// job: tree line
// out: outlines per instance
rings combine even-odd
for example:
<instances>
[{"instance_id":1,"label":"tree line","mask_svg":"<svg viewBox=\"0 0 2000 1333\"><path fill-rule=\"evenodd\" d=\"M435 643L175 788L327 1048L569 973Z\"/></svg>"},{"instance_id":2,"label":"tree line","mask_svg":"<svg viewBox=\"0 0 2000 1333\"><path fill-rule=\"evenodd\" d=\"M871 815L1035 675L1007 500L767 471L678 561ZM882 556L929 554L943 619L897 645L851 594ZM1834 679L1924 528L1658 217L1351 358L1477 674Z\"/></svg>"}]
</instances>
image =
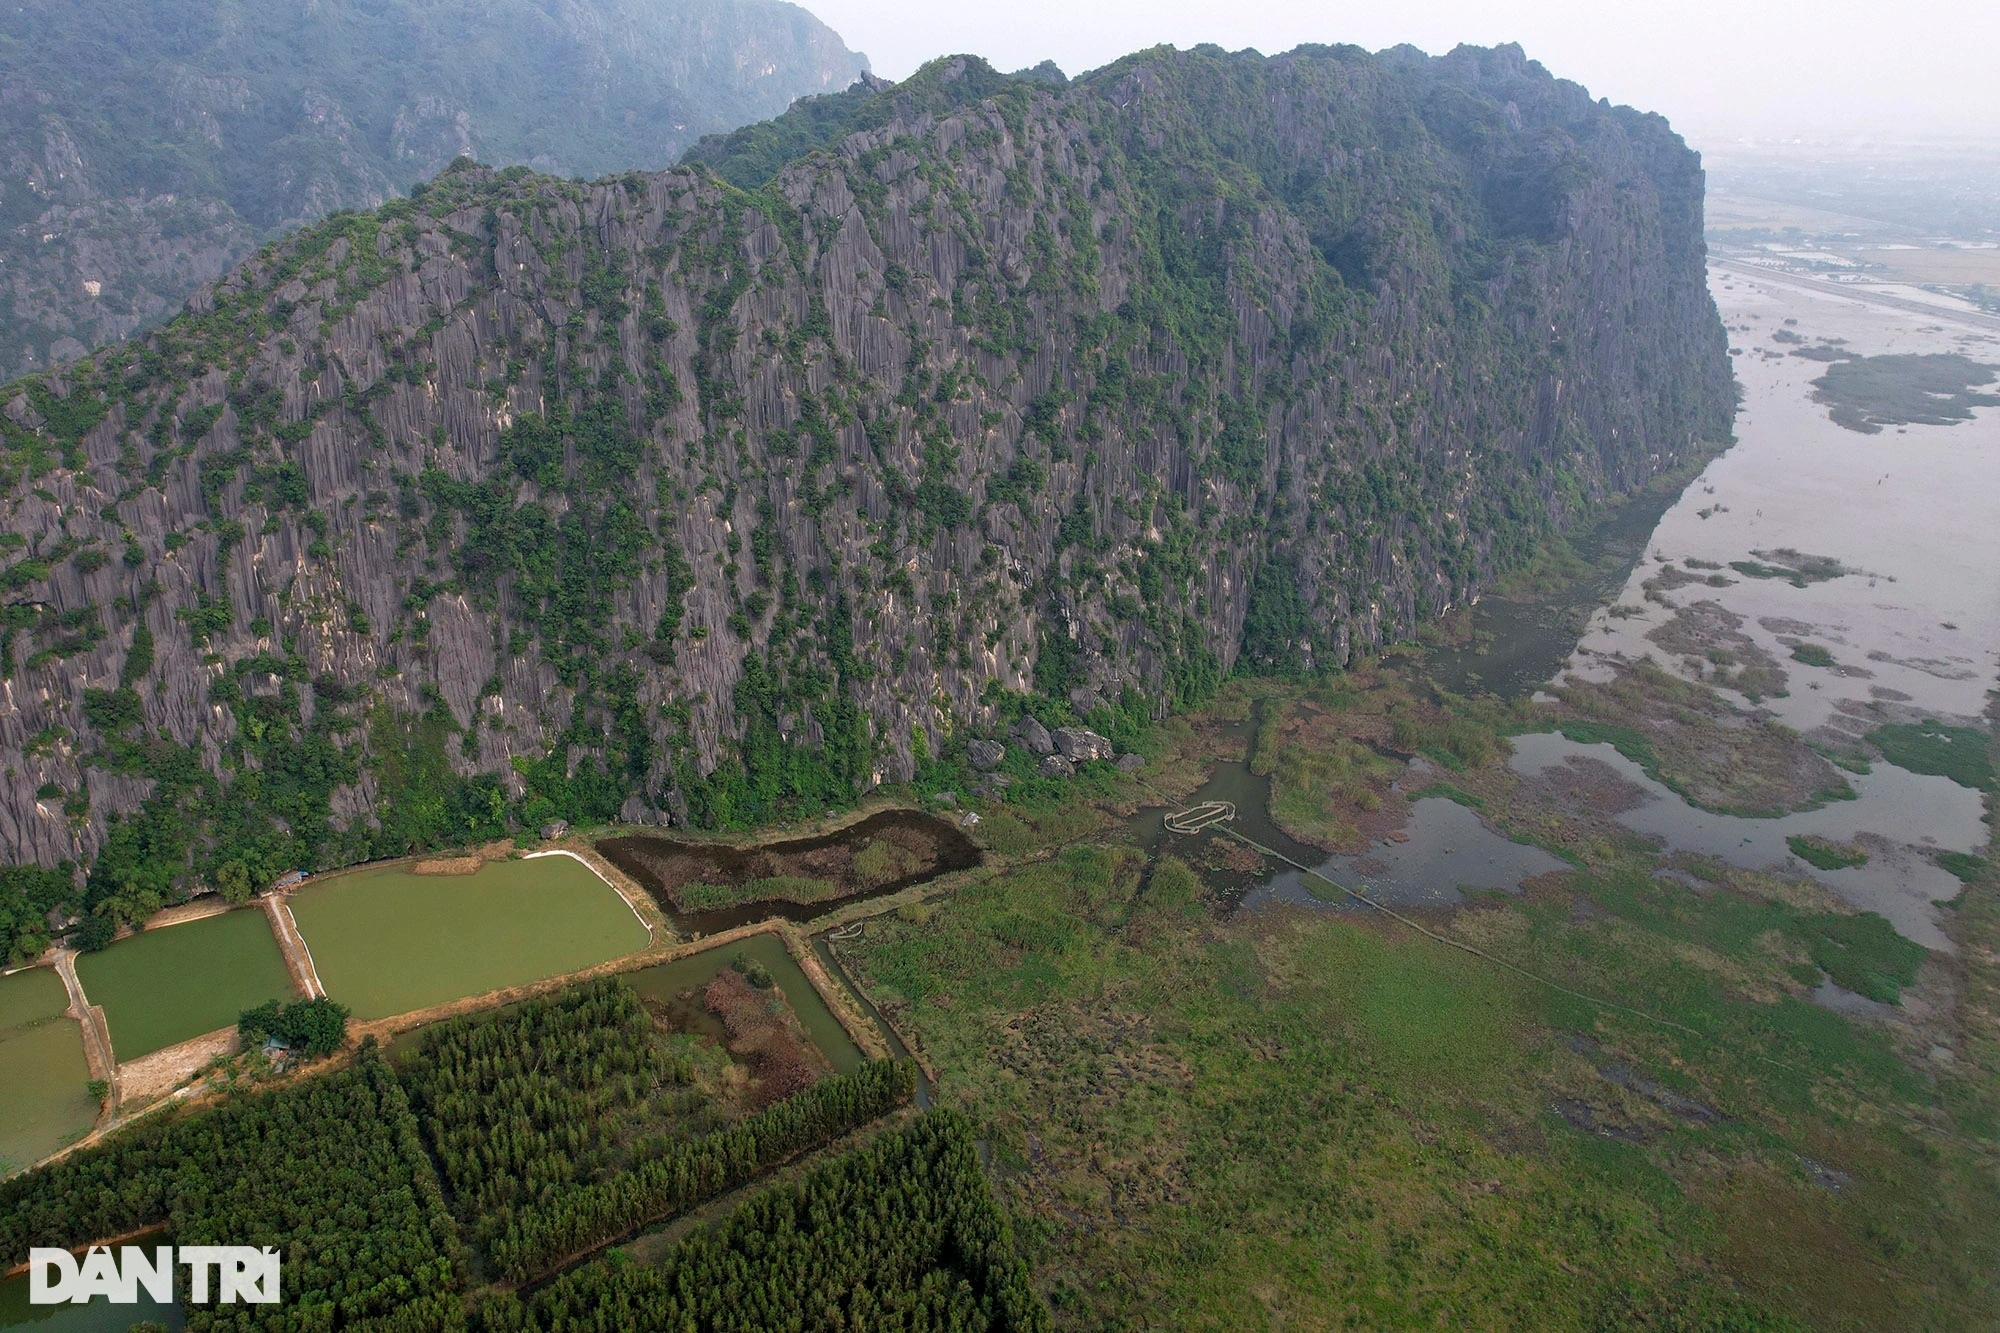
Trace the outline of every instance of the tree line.
<instances>
[{"instance_id":1,"label":"tree line","mask_svg":"<svg viewBox=\"0 0 2000 1333\"><path fill-rule=\"evenodd\" d=\"M706 1101L692 1084L693 1058L667 1049L639 997L628 985L605 978L501 1011L442 1024L428 1032L401 1071L458 1218L482 1249L511 1224L516 1209L580 1182L596 1180L618 1164L632 1131L647 1113L700 1119L692 1103Z\"/></svg>"},{"instance_id":2,"label":"tree line","mask_svg":"<svg viewBox=\"0 0 2000 1333\"><path fill-rule=\"evenodd\" d=\"M827 1079L786 1100L693 1142L677 1145L603 1181L576 1185L550 1194L521 1210L488 1250L497 1271L509 1281L522 1282L542 1276L576 1256L606 1244L654 1220L671 1216L735 1188L764 1170L879 1117L910 1099L915 1091L915 1068L906 1062L875 1061L851 1073Z\"/></svg>"},{"instance_id":3,"label":"tree line","mask_svg":"<svg viewBox=\"0 0 2000 1333\"><path fill-rule=\"evenodd\" d=\"M691 1234L655 1265L640 1265L618 1256L593 1261L523 1298L494 1299L479 1310L479 1326L494 1333L566 1333L570 1330L621 1328L754 1330L818 1328L943 1330L985 1333L1052 1328L1049 1311L1036 1292L978 1162L970 1123L962 1112L940 1109L792 1182L765 1190L717 1226Z\"/></svg>"},{"instance_id":4,"label":"tree line","mask_svg":"<svg viewBox=\"0 0 2000 1333\"><path fill-rule=\"evenodd\" d=\"M370 1039L350 1067L194 1111L166 1111L48 1167L0 1184L0 1266L25 1261L30 1246L72 1246L164 1226L179 1245L275 1245L284 1252L282 1305L189 1306L183 1269L179 1291L190 1329L507 1329L629 1326L628 1311L665 1311L658 1326L799 1326L845 1319L847 1326L998 1330L1047 1326L983 1180L962 1119L931 1117L745 1206L715 1234L677 1247L662 1278L631 1279L615 1257L592 1263L527 1299L485 1289L485 1277L531 1282L648 1223L705 1203L801 1153L875 1120L913 1097L916 1074L909 1062L876 1061L732 1122L699 1088L684 1039L661 1033L629 986L607 979L436 1028L393 1065ZM690 1298L690 1281L714 1289Z\"/></svg>"},{"instance_id":5,"label":"tree line","mask_svg":"<svg viewBox=\"0 0 2000 1333\"><path fill-rule=\"evenodd\" d=\"M148 1120L85 1152L0 1185L0 1264L24 1262L30 1246L74 1246L155 1226L170 1227L177 1245L273 1245L284 1252L283 1301L279 1306L189 1305L183 1269L176 1278L190 1329L345 1327L420 1299L459 1290L466 1272L454 1228L402 1085L371 1043L352 1066L272 1092L242 1097L211 1110Z\"/></svg>"}]
</instances>

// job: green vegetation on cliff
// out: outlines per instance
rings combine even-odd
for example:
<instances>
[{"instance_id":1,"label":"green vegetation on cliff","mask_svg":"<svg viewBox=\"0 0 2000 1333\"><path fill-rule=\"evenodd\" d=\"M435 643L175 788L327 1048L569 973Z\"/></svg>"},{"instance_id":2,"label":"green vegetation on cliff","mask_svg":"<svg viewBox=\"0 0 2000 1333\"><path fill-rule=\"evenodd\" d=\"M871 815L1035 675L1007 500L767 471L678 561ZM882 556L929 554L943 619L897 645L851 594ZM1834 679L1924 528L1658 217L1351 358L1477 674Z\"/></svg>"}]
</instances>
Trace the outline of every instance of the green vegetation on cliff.
<instances>
[{"instance_id":1,"label":"green vegetation on cliff","mask_svg":"<svg viewBox=\"0 0 2000 1333\"><path fill-rule=\"evenodd\" d=\"M0 392L8 609L0 667L25 705L0 731L12 856L89 862L88 909L132 920L195 884L255 887L280 874L570 822L646 817L736 827L842 806L873 785L933 777L1024 706L1128 739L1146 719L1205 698L1234 670L1317 671L1463 602L1594 503L1693 459L1726 434L1731 395L1721 332L1702 282L1698 165L1661 120L1599 105L1508 48L1436 58L1315 47L1276 58L1160 48L1061 87L954 59L703 148L696 166L587 184L461 165L373 213L341 215L266 249L144 341Z\"/></svg>"}]
</instances>

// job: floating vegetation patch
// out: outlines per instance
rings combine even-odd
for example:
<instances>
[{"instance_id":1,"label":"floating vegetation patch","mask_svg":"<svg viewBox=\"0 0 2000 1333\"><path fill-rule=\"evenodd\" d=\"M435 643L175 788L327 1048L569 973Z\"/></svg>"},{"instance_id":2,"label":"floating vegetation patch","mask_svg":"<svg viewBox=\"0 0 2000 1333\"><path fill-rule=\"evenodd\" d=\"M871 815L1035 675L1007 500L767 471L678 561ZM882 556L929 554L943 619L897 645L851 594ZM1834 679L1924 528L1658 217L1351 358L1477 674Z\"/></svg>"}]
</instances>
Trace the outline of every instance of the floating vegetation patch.
<instances>
[{"instance_id":1,"label":"floating vegetation patch","mask_svg":"<svg viewBox=\"0 0 2000 1333\"><path fill-rule=\"evenodd\" d=\"M1933 718L1916 723L1884 726L1866 735L1887 761L1910 772L1944 777L1974 790L1992 790L1995 785L1995 770L1988 749L1988 735L1976 727L1947 725Z\"/></svg>"},{"instance_id":2,"label":"floating vegetation patch","mask_svg":"<svg viewBox=\"0 0 2000 1333\"><path fill-rule=\"evenodd\" d=\"M1977 391L1997 379L1995 369L1959 354L1906 354L1851 358L1832 362L1815 382L1815 400L1829 406L1832 421L1848 429L1873 435L1889 425L1930 424L1949 425L1970 420L1976 407L2000 405L2000 394Z\"/></svg>"},{"instance_id":3,"label":"floating vegetation patch","mask_svg":"<svg viewBox=\"0 0 2000 1333\"><path fill-rule=\"evenodd\" d=\"M1818 869L1833 870L1858 867L1866 864L1869 859L1868 853L1857 846L1839 843L1813 834L1802 834L1787 836L1787 844L1795 855Z\"/></svg>"},{"instance_id":4,"label":"floating vegetation patch","mask_svg":"<svg viewBox=\"0 0 2000 1333\"><path fill-rule=\"evenodd\" d=\"M1791 548L1752 551L1754 559L1730 561L1730 568L1746 577L1760 579L1784 579L1800 589L1816 582L1829 581L1855 572L1831 557L1806 554Z\"/></svg>"},{"instance_id":5,"label":"floating vegetation patch","mask_svg":"<svg viewBox=\"0 0 2000 1333\"><path fill-rule=\"evenodd\" d=\"M1829 649L1817 643L1802 642L1792 646L1791 655L1795 660L1808 665L1823 668L1832 668L1835 664L1835 660Z\"/></svg>"}]
</instances>

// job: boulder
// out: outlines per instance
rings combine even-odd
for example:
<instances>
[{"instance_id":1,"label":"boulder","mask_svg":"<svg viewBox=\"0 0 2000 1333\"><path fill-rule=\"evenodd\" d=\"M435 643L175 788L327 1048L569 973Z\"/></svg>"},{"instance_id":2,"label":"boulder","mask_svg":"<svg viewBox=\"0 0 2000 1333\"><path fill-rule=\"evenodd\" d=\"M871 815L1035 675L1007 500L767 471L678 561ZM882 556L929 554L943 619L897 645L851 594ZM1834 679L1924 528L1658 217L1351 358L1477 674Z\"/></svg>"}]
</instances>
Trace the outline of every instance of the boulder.
<instances>
[{"instance_id":1,"label":"boulder","mask_svg":"<svg viewBox=\"0 0 2000 1333\"><path fill-rule=\"evenodd\" d=\"M1136 753L1127 753L1117 758L1114 765L1119 771L1129 774L1135 773L1144 768L1146 762L1143 756Z\"/></svg>"},{"instance_id":2,"label":"boulder","mask_svg":"<svg viewBox=\"0 0 2000 1333\"><path fill-rule=\"evenodd\" d=\"M980 738L976 738L967 743L966 751L968 760L975 769L982 771L990 770L998 766L1005 757L1005 746L996 741Z\"/></svg>"},{"instance_id":3,"label":"boulder","mask_svg":"<svg viewBox=\"0 0 2000 1333\"><path fill-rule=\"evenodd\" d=\"M1056 750L1065 758L1075 763L1112 759L1116 753L1114 745L1106 738L1088 729L1076 727L1060 727L1052 733Z\"/></svg>"},{"instance_id":4,"label":"boulder","mask_svg":"<svg viewBox=\"0 0 2000 1333\"><path fill-rule=\"evenodd\" d=\"M566 820L558 819L541 827L540 834L543 840L548 841L556 840L565 836L570 828Z\"/></svg>"},{"instance_id":5,"label":"boulder","mask_svg":"<svg viewBox=\"0 0 2000 1333\"><path fill-rule=\"evenodd\" d=\"M1069 777L1074 775L1074 765L1068 760L1059 755L1051 754L1043 759L1036 770L1039 775L1045 777Z\"/></svg>"},{"instance_id":6,"label":"boulder","mask_svg":"<svg viewBox=\"0 0 2000 1333\"><path fill-rule=\"evenodd\" d=\"M1016 733L1029 751L1038 755L1048 755L1055 752L1056 745L1048 730L1035 718L1029 716L1023 718L1016 728Z\"/></svg>"}]
</instances>

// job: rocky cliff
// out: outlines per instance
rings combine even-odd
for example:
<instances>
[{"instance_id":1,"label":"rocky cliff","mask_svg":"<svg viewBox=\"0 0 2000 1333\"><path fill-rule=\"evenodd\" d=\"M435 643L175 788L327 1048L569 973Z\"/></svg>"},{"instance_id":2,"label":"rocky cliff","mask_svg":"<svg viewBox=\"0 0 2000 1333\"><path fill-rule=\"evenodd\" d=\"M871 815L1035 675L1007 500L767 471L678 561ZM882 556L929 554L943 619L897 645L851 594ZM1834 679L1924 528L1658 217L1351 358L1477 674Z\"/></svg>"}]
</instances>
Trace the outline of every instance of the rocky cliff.
<instances>
[{"instance_id":1,"label":"rocky cliff","mask_svg":"<svg viewBox=\"0 0 2000 1333\"><path fill-rule=\"evenodd\" d=\"M1596 497L1630 488L1727 435L1733 398L1721 328L1704 286L1700 163L1660 118L1596 102L1508 48L1424 55L1311 48L1272 58L1202 49L1137 54L1064 88L957 60L799 107L773 126L699 148L694 166L583 183L461 166L377 212L344 216L267 248L146 339L0 392L7 475L0 844L22 861L94 860L93 898L141 906L190 872L237 881L569 816L736 822L848 799L871 784L930 772L1031 705L1046 722L1121 723L1199 697L1231 669L1333 665L1463 600Z\"/></svg>"},{"instance_id":2,"label":"rocky cliff","mask_svg":"<svg viewBox=\"0 0 2000 1333\"><path fill-rule=\"evenodd\" d=\"M866 65L806 11L774 0L352 0L273 4L225 0L36 0L10 9L0 44L0 374L40 370L172 314L198 285L218 278L267 235L343 208L374 207L465 154L500 165L518 162L566 175L669 165L701 135L779 114L795 97L847 87Z\"/></svg>"}]
</instances>

